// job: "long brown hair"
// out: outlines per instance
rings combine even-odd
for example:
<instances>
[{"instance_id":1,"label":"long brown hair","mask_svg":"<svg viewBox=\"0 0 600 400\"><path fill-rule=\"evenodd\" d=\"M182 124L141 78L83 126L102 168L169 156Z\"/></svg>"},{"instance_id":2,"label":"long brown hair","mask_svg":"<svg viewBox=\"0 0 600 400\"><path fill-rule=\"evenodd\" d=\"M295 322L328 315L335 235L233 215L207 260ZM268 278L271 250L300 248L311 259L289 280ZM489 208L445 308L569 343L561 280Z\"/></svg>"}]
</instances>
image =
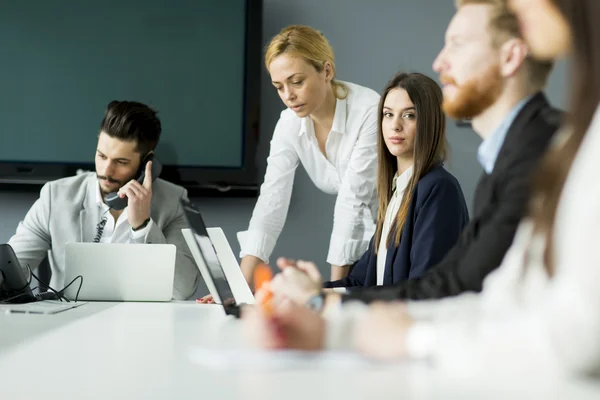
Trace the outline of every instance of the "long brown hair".
<instances>
[{"instance_id":1,"label":"long brown hair","mask_svg":"<svg viewBox=\"0 0 600 400\"><path fill-rule=\"evenodd\" d=\"M448 150L446 138L446 123L445 116L442 110L442 92L438 84L433 80L425 75L418 73L406 73L400 72L395 75L384 89L378 106L378 188L379 206L375 239L376 244L380 243L387 208L392 196L392 183L398 167L396 157L390 153L385 143L382 130L383 110L386 97L391 90L399 88L404 89L413 103L416 111L416 131L413 157L414 161L412 176L407 187L404 192L401 204L391 231L395 232L394 236L388 237L387 246L391 246L392 242L398 247L412 197L418 181L432 168L446 159ZM376 254L378 246L374 246Z\"/></svg>"},{"instance_id":2,"label":"long brown hair","mask_svg":"<svg viewBox=\"0 0 600 400\"><path fill-rule=\"evenodd\" d=\"M572 35L572 59L570 113L567 117L566 131L568 135L565 141L548 152L534 176L533 193L530 210L534 220L536 231L544 234L546 238L544 260L548 272L551 276L554 270L553 249L553 233L558 203L572 163L590 125L600 99L600 24L595 20L600 13L600 0L553 0L569 24Z\"/></svg>"}]
</instances>

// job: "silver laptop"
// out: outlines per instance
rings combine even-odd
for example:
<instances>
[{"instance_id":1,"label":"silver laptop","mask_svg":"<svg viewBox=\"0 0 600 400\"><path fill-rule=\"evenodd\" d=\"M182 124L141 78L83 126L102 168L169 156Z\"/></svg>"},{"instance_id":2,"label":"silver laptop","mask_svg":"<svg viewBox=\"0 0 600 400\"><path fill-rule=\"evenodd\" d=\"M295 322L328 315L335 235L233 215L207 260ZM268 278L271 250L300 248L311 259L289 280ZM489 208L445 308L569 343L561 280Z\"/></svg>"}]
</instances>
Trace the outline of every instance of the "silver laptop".
<instances>
[{"instance_id":1,"label":"silver laptop","mask_svg":"<svg viewBox=\"0 0 600 400\"><path fill-rule=\"evenodd\" d=\"M211 241L223 271L235 298L237 303L254 304L255 299L242 273L239 265L231 247L222 229L215 226L215 228L206 228L210 241ZM216 302L221 303L220 297L202 256L196 244L193 232L189 229L182 229L182 233L204 280L211 294Z\"/></svg>"},{"instance_id":2,"label":"silver laptop","mask_svg":"<svg viewBox=\"0 0 600 400\"><path fill-rule=\"evenodd\" d=\"M211 291L216 302L222 305L226 315L230 315L239 318L241 314L241 306L245 304L239 299L238 299L231 286L228 274L226 274L211 238L209 234L200 212L193 204L186 199L180 199L180 203L184 212L187 221L191 229L191 237L189 231L183 234L204 279ZM234 276L236 281L240 276L244 279L242 274L238 266L238 273ZM250 300L254 303L254 299L252 295Z\"/></svg>"},{"instance_id":3,"label":"silver laptop","mask_svg":"<svg viewBox=\"0 0 600 400\"><path fill-rule=\"evenodd\" d=\"M18 304L0 304L0 313L27 314L39 314L44 315L55 314L87 304L86 302L77 301L66 302L55 300L46 300L44 301L38 301L30 303Z\"/></svg>"},{"instance_id":4,"label":"silver laptop","mask_svg":"<svg viewBox=\"0 0 600 400\"><path fill-rule=\"evenodd\" d=\"M176 246L171 244L128 244L106 243L67 243L65 253L65 285L80 275L84 279L78 294L79 285L77 281L66 289L65 296L70 299L94 301L170 301L172 297L175 267L176 251Z\"/></svg>"}]
</instances>

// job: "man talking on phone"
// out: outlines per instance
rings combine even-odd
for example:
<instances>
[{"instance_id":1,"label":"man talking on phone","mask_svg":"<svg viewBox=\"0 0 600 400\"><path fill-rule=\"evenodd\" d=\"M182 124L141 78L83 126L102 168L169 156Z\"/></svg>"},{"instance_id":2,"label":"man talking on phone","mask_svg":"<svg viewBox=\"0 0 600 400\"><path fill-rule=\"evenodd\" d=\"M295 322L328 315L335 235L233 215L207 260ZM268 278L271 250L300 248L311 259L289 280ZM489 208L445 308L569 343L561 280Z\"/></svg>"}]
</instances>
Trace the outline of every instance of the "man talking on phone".
<instances>
[{"instance_id":1,"label":"man talking on phone","mask_svg":"<svg viewBox=\"0 0 600 400\"><path fill-rule=\"evenodd\" d=\"M125 243L170 243L177 247L173 298L180 300L189 298L195 293L200 275L181 232L187 225L183 212L180 207L180 198L187 198L187 191L183 188L152 176L152 158L161 134L161 123L155 110L141 103L128 101L112 101L108 105L101 123L95 155L95 172L89 172L47 183L42 187L40 196L20 223L15 234L9 241L15 252L20 263L35 269L48 254L52 273L50 286L57 289L64 287L65 265L64 255L66 242Z\"/></svg>"}]
</instances>

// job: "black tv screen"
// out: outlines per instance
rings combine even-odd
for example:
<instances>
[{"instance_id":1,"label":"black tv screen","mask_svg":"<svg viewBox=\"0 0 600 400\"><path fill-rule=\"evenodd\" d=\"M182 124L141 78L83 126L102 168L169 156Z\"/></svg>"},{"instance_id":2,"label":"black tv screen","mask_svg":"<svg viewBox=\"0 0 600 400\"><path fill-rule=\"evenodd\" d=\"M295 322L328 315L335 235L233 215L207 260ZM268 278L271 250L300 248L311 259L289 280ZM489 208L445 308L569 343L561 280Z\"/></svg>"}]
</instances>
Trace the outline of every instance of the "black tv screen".
<instances>
[{"instance_id":1,"label":"black tv screen","mask_svg":"<svg viewBox=\"0 0 600 400\"><path fill-rule=\"evenodd\" d=\"M0 183L40 183L74 174L79 170L92 170L99 126L106 106L111 100L136 100L157 108L164 131L155 153L165 166L162 177L189 188L232 188L254 190L257 185L254 156L258 137L259 100L262 39L261 34L262 0L175 0L113 1L70 0L50 1L25 0L3 3L0 18L0 89Z\"/></svg>"}]
</instances>

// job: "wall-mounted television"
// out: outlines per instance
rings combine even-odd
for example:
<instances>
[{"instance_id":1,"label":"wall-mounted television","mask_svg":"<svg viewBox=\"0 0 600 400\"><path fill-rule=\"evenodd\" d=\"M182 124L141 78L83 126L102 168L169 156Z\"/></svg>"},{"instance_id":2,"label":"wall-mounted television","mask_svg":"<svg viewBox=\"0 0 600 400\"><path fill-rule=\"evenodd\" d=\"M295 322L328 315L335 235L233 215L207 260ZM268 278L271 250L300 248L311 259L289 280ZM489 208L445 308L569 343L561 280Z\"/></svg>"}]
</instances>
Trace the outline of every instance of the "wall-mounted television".
<instances>
[{"instance_id":1,"label":"wall-mounted television","mask_svg":"<svg viewBox=\"0 0 600 400\"><path fill-rule=\"evenodd\" d=\"M73 175L80 170L92 170L99 127L106 105L112 100L136 100L157 108L164 132L155 153L165 166L161 177L191 189L215 189L255 195L257 187L255 156L259 127L260 76L262 65L262 0L167 0L121 1L66 0L52 1L23 0L3 3L0 15L0 160L0 184L42 184L50 180Z\"/></svg>"}]
</instances>

